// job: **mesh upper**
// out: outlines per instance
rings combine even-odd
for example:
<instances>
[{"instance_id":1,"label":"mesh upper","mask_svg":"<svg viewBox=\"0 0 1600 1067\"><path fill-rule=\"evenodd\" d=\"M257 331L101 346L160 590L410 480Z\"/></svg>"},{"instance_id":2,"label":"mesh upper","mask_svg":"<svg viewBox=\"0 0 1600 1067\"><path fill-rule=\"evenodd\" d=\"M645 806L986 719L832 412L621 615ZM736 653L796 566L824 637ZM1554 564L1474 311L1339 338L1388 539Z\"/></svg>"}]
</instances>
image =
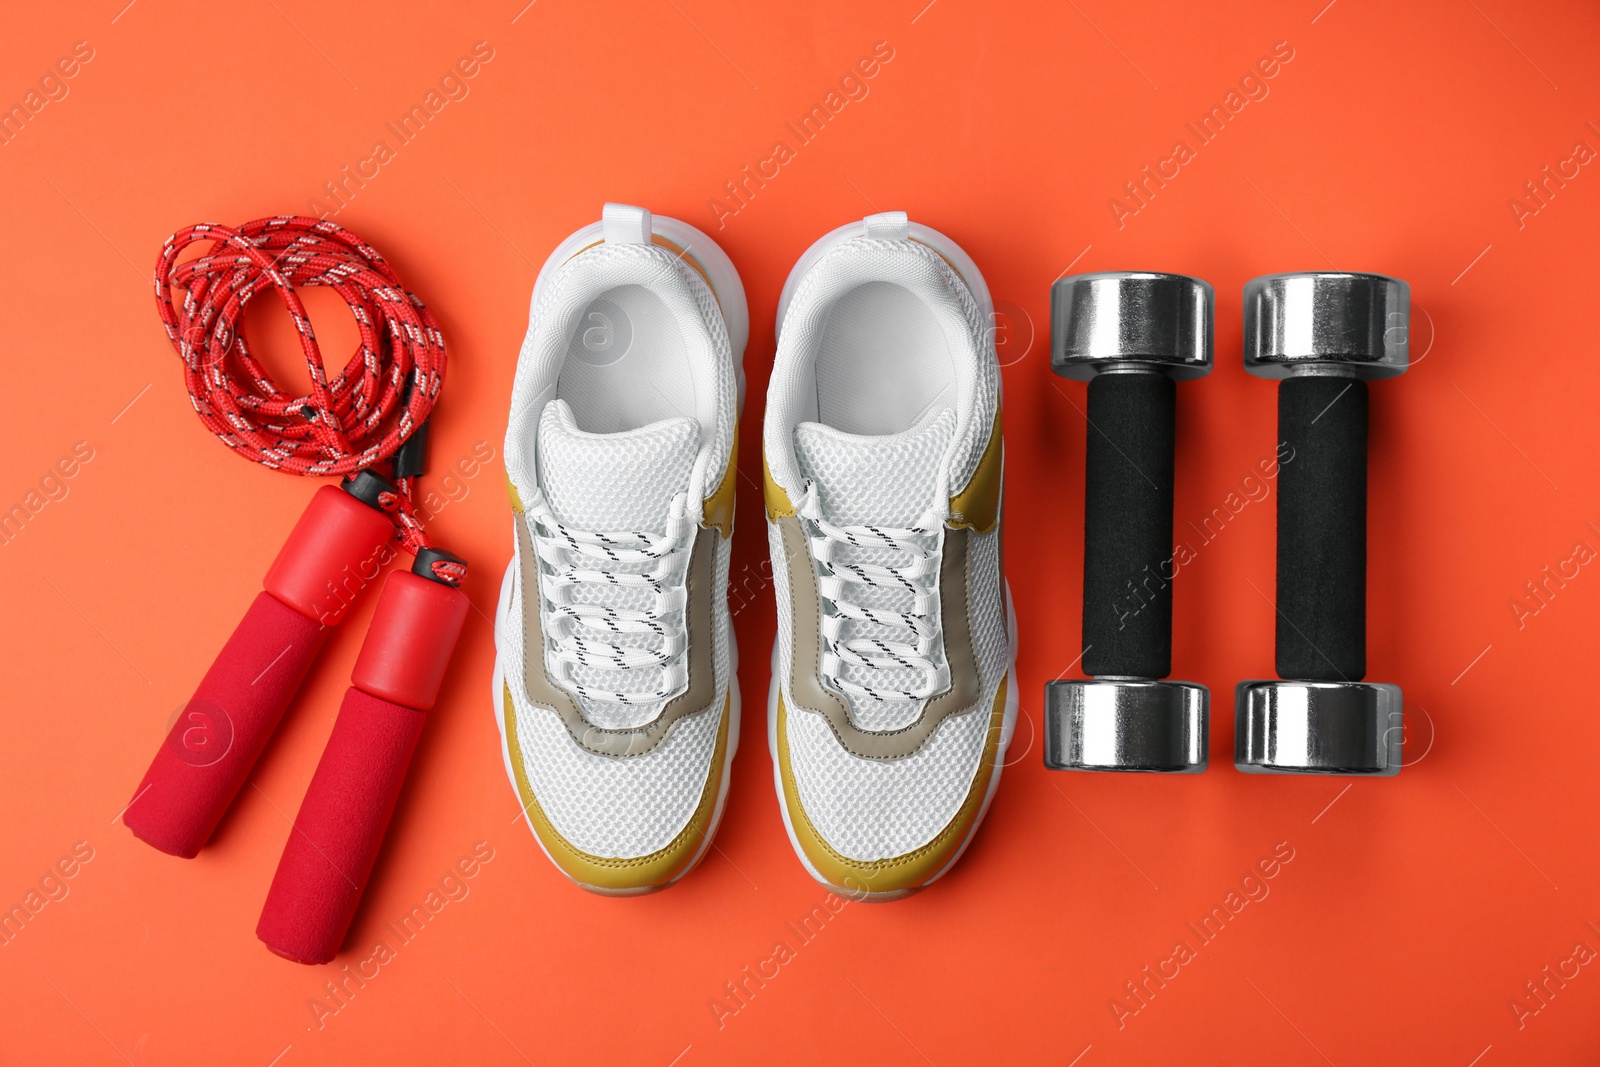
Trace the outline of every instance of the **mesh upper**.
<instances>
[{"instance_id":1,"label":"mesh upper","mask_svg":"<svg viewBox=\"0 0 1600 1067\"><path fill-rule=\"evenodd\" d=\"M737 416L737 377L721 308L705 280L681 255L652 244L601 244L543 272L517 363L505 447L507 477L525 502L542 493L558 520L587 532L664 531L666 507L674 494L688 491L690 518L696 517L705 477L720 478L729 458ZM524 591L518 562L496 631L498 654L516 710L513 723L529 784L555 830L579 849L602 857L633 858L664 848L688 824L706 785L724 705L730 689L733 646L725 597L730 544L718 536L714 543L713 633L696 638L711 641L717 695L707 711L680 719L652 751L633 757L596 756L577 745L554 711L529 701L522 679ZM643 286L660 300L690 358L693 378L685 392L697 409L635 430L603 435L582 433L558 393L558 382L585 309L597 295L621 286ZM639 725L658 717L662 705L638 706L579 700L583 715L604 729ZM598 586L572 597L631 608L642 605ZM573 676L591 685L608 672L578 666ZM636 684L649 670L627 672ZM647 358L650 350L635 344L634 351ZM617 643L646 639L624 635Z\"/></svg>"},{"instance_id":2,"label":"mesh upper","mask_svg":"<svg viewBox=\"0 0 1600 1067\"><path fill-rule=\"evenodd\" d=\"M820 714L791 708L787 733L794 777L806 815L821 838L842 855L864 862L903 855L928 843L958 811L976 774L996 693L1009 668L1010 644L1000 565L1000 531L971 537L969 555L972 580L969 596L974 658L979 670L982 696L972 709L946 719L918 751L902 760L883 761L858 758L844 749ZM789 613L788 566L805 563L786 559L777 525L769 522L769 545L774 563L774 582L779 613L778 644L780 678L786 681L793 658L793 636Z\"/></svg>"},{"instance_id":3,"label":"mesh upper","mask_svg":"<svg viewBox=\"0 0 1600 1067\"><path fill-rule=\"evenodd\" d=\"M977 773L989 719L977 708L945 720L915 755L894 761L863 760L844 750L820 714L792 711L787 718L791 765L801 802L814 828L835 851L853 859L869 861L903 855L932 840L957 813Z\"/></svg>"},{"instance_id":4,"label":"mesh upper","mask_svg":"<svg viewBox=\"0 0 1600 1067\"><path fill-rule=\"evenodd\" d=\"M603 244L581 252L544 278L545 286L531 312L529 327L519 354L508 423L505 452L507 476L523 495L531 494L537 480L537 430L545 405L553 398L574 332L581 328L581 315L595 295L623 285L643 285L663 301L693 354L698 371L695 394L712 414L700 420L706 462L701 469L721 475L730 453L737 414L737 379L726 329L716 297L700 274L679 255L657 245Z\"/></svg>"},{"instance_id":5,"label":"mesh upper","mask_svg":"<svg viewBox=\"0 0 1600 1067\"><path fill-rule=\"evenodd\" d=\"M580 850L606 858L636 858L667 846L688 823L700 801L715 745L721 715L710 711L680 722L649 758L627 760L593 755L577 746L558 719L545 709L517 704L517 736L525 754L525 771L543 812L562 836Z\"/></svg>"},{"instance_id":6,"label":"mesh upper","mask_svg":"<svg viewBox=\"0 0 1600 1067\"><path fill-rule=\"evenodd\" d=\"M937 485L941 462L954 433L955 415L946 407L901 434L870 436L847 434L817 423L801 423L794 432L795 451L801 476L815 481L823 515L835 524L869 524L908 527L918 523L930 509L943 513Z\"/></svg>"},{"instance_id":7,"label":"mesh upper","mask_svg":"<svg viewBox=\"0 0 1600 1067\"><path fill-rule=\"evenodd\" d=\"M950 495L965 487L983 454L999 404L999 374L991 336L966 284L935 251L916 242L855 237L826 252L798 284L782 325L764 426L766 458L773 476L797 504L804 494L804 479L815 479L824 516L836 524L913 525L931 505L943 520ZM981 695L972 708L947 718L915 753L897 760L862 759L844 749L822 715L790 707L786 737L799 800L812 827L832 849L853 860L870 861L905 855L929 843L954 817L973 786L987 737L990 712L1009 667L1010 653L998 528L986 534L958 534L969 537L969 621ZM813 362L830 301L852 288L884 277L922 294L934 308L958 361L955 394L908 432L881 438L852 437L804 421L816 407ZM778 669L785 693L794 653L788 575L793 568L817 565L807 556L787 558L778 524L768 523L778 613ZM916 719L925 704L848 699L852 719L864 730L888 729Z\"/></svg>"},{"instance_id":8,"label":"mesh upper","mask_svg":"<svg viewBox=\"0 0 1600 1067\"><path fill-rule=\"evenodd\" d=\"M795 431L795 448L801 474L815 483L823 516L833 523L910 528L943 511L938 490L939 475L955 422L954 413L945 408L903 433L879 436L849 435L815 423L802 423ZM919 701L880 699L849 692L843 696L857 725L866 730L896 730L916 721L923 703ZM911 668L871 668L846 662L839 672L843 679L878 690L911 690L925 682L925 673ZM861 607L892 612L909 610L915 597L903 588L852 585L852 600ZM847 564L905 565L908 554L883 547L838 545L834 550L835 562ZM902 642L911 640L907 630L861 620L844 620L840 630L840 641L877 639Z\"/></svg>"},{"instance_id":9,"label":"mesh upper","mask_svg":"<svg viewBox=\"0 0 1600 1067\"><path fill-rule=\"evenodd\" d=\"M636 430L606 434L587 433L576 426L566 402L557 400L546 406L539 428L539 482L553 513L561 523L590 533L665 532L672 498L686 491L699 449L699 426L689 418L672 418ZM650 690L662 686L663 668L646 665L623 670L585 664L569 665L570 676L579 684L598 690ZM628 728L646 724L658 715L666 700L648 704L627 704L583 695L578 701L588 721L603 728ZM649 606L654 596L649 589L590 583L572 588L568 594L574 602L603 604L615 608L639 610ZM621 647L659 647L660 641L645 633L621 633L607 639ZM614 573L651 571L653 562L609 564ZM663 622L682 627L683 615L676 613Z\"/></svg>"},{"instance_id":10,"label":"mesh upper","mask_svg":"<svg viewBox=\"0 0 1600 1067\"><path fill-rule=\"evenodd\" d=\"M581 850L601 857L628 858L646 855L668 845L686 825L698 806L711 766L723 706L730 682L726 603L718 601L716 639L713 647L717 678L716 697L707 711L679 720L657 747L644 756L621 758L591 754L576 743L554 711L529 701L521 678L522 632L520 625L523 592L519 573L514 570L508 616L512 624L500 628L500 661L508 667L504 678L513 695L517 736L523 755L523 769L543 812L561 836ZM728 543L718 539L717 574L727 577Z\"/></svg>"},{"instance_id":11,"label":"mesh upper","mask_svg":"<svg viewBox=\"0 0 1600 1067\"><path fill-rule=\"evenodd\" d=\"M696 421L685 417L668 419L635 430L606 434L587 433L576 426L569 406L557 399L546 406L539 425L538 483L559 522L589 532L665 532L669 505L675 494L686 492L701 442Z\"/></svg>"},{"instance_id":12,"label":"mesh upper","mask_svg":"<svg viewBox=\"0 0 1600 1067\"><path fill-rule=\"evenodd\" d=\"M717 695L707 709L678 721L654 749L637 757L605 757L580 748L554 711L530 701L523 685L522 574L514 566L506 612L498 628L499 656L515 707L518 744L522 745L523 770L544 813L560 835L587 853L611 857L645 856L667 846L688 823L700 799L717 745L717 728L733 677L730 660L733 643L726 599L714 598L712 656L717 677ZM716 537L714 566L718 589L726 589L731 542Z\"/></svg>"},{"instance_id":13,"label":"mesh upper","mask_svg":"<svg viewBox=\"0 0 1600 1067\"><path fill-rule=\"evenodd\" d=\"M833 303L859 285L887 278L928 300L951 343L951 354L957 361L957 390L949 402L955 414L953 458L947 473L951 493L960 489L971 477L986 445L999 401L999 373L991 330L966 283L934 249L915 241L860 237L845 240L825 253L803 277L792 296L781 327L763 429L769 468L780 486L795 495L800 489L791 432L815 406L815 357Z\"/></svg>"}]
</instances>

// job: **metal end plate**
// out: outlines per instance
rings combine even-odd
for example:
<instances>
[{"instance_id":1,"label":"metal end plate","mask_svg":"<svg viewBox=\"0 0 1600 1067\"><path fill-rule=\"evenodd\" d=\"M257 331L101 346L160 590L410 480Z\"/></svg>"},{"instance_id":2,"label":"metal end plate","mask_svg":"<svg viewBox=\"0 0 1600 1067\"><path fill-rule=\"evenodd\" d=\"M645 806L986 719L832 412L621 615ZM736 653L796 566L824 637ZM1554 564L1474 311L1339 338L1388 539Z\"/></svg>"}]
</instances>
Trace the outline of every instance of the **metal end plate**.
<instances>
[{"instance_id":1,"label":"metal end plate","mask_svg":"<svg viewBox=\"0 0 1600 1067\"><path fill-rule=\"evenodd\" d=\"M1244 288L1244 362L1249 373L1268 378L1281 378L1300 373L1340 374L1367 379L1394 377L1408 368L1409 286L1405 281L1377 274L1309 272L1269 275L1250 280Z\"/></svg>"},{"instance_id":2,"label":"metal end plate","mask_svg":"<svg viewBox=\"0 0 1600 1067\"><path fill-rule=\"evenodd\" d=\"M1171 773L1197 773L1207 768L1209 692L1203 685L1182 682L1097 679L1050 682L1046 689L1045 766L1055 770L1131 771Z\"/></svg>"},{"instance_id":3,"label":"metal end plate","mask_svg":"<svg viewBox=\"0 0 1600 1067\"><path fill-rule=\"evenodd\" d=\"M1235 767L1247 773L1393 776L1401 767L1403 732L1401 688L1390 684L1355 682L1310 682L1267 680L1240 682L1236 690Z\"/></svg>"},{"instance_id":4,"label":"metal end plate","mask_svg":"<svg viewBox=\"0 0 1600 1067\"><path fill-rule=\"evenodd\" d=\"M1145 369L1165 373L1178 380L1196 379L1210 372L1213 361L1213 289L1206 281L1182 275L1142 272L1113 272L1076 275L1055 281L1051 291L1052 368L1059 376L1085 381L1105 369Z\"/></svg>"}]
</instances>

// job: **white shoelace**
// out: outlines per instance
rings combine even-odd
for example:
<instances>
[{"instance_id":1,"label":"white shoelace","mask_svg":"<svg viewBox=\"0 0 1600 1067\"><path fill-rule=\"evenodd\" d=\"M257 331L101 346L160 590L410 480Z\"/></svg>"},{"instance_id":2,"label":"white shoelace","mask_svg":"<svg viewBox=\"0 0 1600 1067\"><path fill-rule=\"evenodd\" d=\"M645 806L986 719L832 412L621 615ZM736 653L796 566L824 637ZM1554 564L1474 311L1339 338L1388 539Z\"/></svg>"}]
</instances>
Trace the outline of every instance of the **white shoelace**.
<instances>
[{"instance_id":1,"label":"white shoelace","mask_svg":"<svg viewBox=\"0 0 1600 1067\"><path fill-rule=\"evenodd\" d=\"M684 493L672 499L665 533L579 531L557 521L544 500L537 501L527 511L536 554L541 564L541 618L545 636L553 647L548 658L555 681L581 697L630 705L651 704L671 696L687 684L684 574L692 541ZM659 685L646 689L608 688L583 683L573 676L575 667L624 673L642 668L660 668ZM617 607L616 601L636 600L648 595L648 607ZM624 635L644 635L642 640L629 641Z\"/></svg>"},{"instance_id":2,"label":"white shoelace","mask_svg":"<svg viewBox=\"0 0 1600 1067\"><path fill-rule=\"evenodd\" d=\"M815 482L808 482L799 515L811 526L807 536L812 554L820 568L819 591L822 602L820 671L824 681L841 693L876 700L921 700L949 688L949 666L935 659L941 641L937 589L939 563L937 522L929 514L918 527L896 528L871 525L837 526L822 519ZM846 665L858 668L857 677L875 670L909 670L922 680L913 688L864 684L841 677ZM843 636L847 621L876 625L884 636ZM862 604L871 589L887 591L874 597L885 605Z\"/></svg>"}]
</instances>

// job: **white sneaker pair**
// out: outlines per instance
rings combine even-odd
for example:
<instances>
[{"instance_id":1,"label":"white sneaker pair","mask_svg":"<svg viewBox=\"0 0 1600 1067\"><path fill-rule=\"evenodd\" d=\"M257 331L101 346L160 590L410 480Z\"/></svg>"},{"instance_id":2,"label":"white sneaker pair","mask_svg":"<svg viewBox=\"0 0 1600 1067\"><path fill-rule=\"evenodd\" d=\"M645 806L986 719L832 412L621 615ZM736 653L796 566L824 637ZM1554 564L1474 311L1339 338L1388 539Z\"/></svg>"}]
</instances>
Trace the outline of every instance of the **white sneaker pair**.
<instances>
[{"instance_id":1,"label":"white sneaker pair","mask_svg":"<svg viewBox=\"0 0 1600 1067\"><path fill-rule=\"evenodd\" d=\"M777 353L764 418L765 504L779 621L767 726L781 808L794 850L817 880L855 898L892 899L928 884L953 865L985 814L1015 719L1014 642L1000 560L1001 446L998 379L986 286L970 259L947 237L890 212L838 229L811 246L790 275L780 300ZM514 386L506 446L516 545L496 619L495 701L508 769L535 837L555 865L584 888L615 895L652 891L681 878L706 852L724 809L740 725L737 655L727 598L747 310L742 286L729 258L700 230L631 206L606 205L602 220L564 241L539 272Z\"/></svg>"}]
</instances>

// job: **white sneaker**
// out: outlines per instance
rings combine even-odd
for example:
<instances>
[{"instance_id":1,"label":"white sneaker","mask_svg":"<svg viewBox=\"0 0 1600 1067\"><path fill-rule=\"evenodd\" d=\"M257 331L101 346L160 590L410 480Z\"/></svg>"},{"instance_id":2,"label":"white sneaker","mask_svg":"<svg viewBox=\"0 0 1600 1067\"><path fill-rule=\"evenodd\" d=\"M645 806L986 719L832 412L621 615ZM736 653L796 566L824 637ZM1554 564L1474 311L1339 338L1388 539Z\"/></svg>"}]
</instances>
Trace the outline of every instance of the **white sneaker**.
<instances>
[{"instance_id":1,"label":"white sneaker","mask_svg":"<svg viewBox=\"0 0 1600 1067\"><path fill-rule=\"evenodd\" d=\"M813 877L839 892L863 899L892 899L931 883L958 859L986 812L1017 715L1013 641L1000 557L1002 458L998 372L986 286L971 260L946 236L888 212L836 230L811 247L789 276L780 301L777 352L764 421L765 496L779 620L768 718L776 782L791 843Z\"/></svg>"},{"instance_id":2,"label":"white sneaker","mask_svg":"<svg viewBox=\"0 0 1600 1067\"><path fill-rule=\"evenodd\" d=\"M496 624L495 703L507 767L534 835L555 866L586 889L613 894L645 893L676 881L701 859L720 820L738 737L740 705L727 594L743 352L749 329L743 289L728 257L700 230L639 208L607 204L601 221L575 233L554 252L538 276L514 385L505 450L516 550L503 584Z\"/></svg>"}]
</instances>

